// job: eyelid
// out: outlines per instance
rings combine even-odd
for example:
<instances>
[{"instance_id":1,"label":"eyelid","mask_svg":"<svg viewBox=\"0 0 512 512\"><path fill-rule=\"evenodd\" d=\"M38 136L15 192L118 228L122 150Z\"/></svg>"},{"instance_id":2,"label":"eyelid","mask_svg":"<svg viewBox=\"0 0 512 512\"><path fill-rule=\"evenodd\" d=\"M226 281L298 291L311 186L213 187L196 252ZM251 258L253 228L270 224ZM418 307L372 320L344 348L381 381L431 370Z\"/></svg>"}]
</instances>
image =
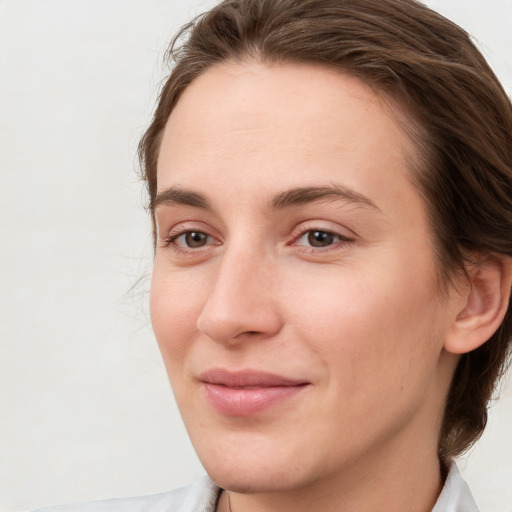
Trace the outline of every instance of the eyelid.
<instances>
[{"instance_id":1,"label":"eyelid","mask_svg":"<svg viewBox=\"0 0 512 512\"><path fill-rule=\"evenodd\" d=\"M330 222L322 221L309 221L300 224L292 231L291 240L287 245L297 248L297 249L307 253L318 254L326 253L332 251L338 251L344 249L346 245L355 241L356 237L353 231L341 227ZM299 242L306 234L315 231L327 233L339 238L338 240L331 244L323 247L316 247L311 245L299 244ZM349 230L348 234L342 233Z\"/></svg>"},{"instance_id":2,"label":"eyelid","mask_svg":"<svg viewBox=\"0 0 512 512\"><path fill-rule=\"evenodd\" d=\"M286 245L291 246L300 247L304 250L314 252L324 252L339 249L341 246L354 241L357 237L354 231L329 221L323 220L309 220L300 223L293 229ZM220 234L210 226L201 221L188 221L179 222L165 230L159 230L160 235L159 240L163 248L173 247L175 251L180 252L198 253L202 251L210 250L214 247L222 244L222 240ZM339 238L333 244L323 247L317 247L300 244L297 242L306 234L313 231L318 231L328 233ZM174 243L179 237L191 232L204 233L210 240L204 245L196 248Z\"/></svg>"},{"instance_id":3,"label":"eyelid","mask_svg":"<svg viewBox=\"0 0 512 512\"><path fill-rule=\"evenodd\" d=\"M185 244L178 244L177 241L184 236L190 233L194 233L199 234L199 233L205 236L207 240L209 239L213 239L213 237L207 233L197 230L187 230L179 232L175 234L169 234L167 238L165 239L165 243L166 247L173 245L183 250L187 250L195 252L211 245L206 242L204 246L194 247L189 247Z\"/></svg>"},{"instance_id":4,"label":"eyelid","mask_svg":"<svg viewBox=\"0 0 512 512\"><path fill-rule=\"evenodd\" d=\"M220 245L220 237L216 231L202 222L198 221L184 221L176 224L168 229L160 231L162 233L159 237L163 247L169 247L176 239L185 234L191 232L196 232L205 234L208 237L217 242L213 245ZM192 248L181 247L182 250L188 250L197 252L202 249L211 247L213 244L208 244L204 246L196 249Z\"/></svg>"},{"instance_id":5,"label":"eyelid","mask_svg":"<svg viewBox=\"0 0 512 512\"><path fill-rule=\"evenodd\" d=\"M352 241L356 239L357 235L353 230L325 220L310 220L301 223L292 230L291 237L295 241L309 231L320 231L334 234L347 241Z\"/></svg>"}]
</instances>

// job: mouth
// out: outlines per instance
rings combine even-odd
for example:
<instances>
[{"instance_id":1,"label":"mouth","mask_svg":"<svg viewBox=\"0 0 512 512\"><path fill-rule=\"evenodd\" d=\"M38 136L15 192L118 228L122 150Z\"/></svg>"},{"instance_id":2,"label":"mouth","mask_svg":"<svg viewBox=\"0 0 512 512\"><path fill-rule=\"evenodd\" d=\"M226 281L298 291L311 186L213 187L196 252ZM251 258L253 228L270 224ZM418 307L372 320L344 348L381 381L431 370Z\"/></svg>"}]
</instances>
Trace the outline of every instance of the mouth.
<instances>
[{"instance_id":1,"label":"mouth","mask_svg":"<svg viewBox=\"0 0 512 512\"><path fill-rule=\"evenodd\" d=\"M259 413L276 405L290 400L307 388L310 383L299 379L292 379L282 376L264 372L248 370L235 372L222 369L214 369L203 373L198 377L205 391L207 400L216 411L223 415L245 417Z\"/></svg>"}]
</instances>

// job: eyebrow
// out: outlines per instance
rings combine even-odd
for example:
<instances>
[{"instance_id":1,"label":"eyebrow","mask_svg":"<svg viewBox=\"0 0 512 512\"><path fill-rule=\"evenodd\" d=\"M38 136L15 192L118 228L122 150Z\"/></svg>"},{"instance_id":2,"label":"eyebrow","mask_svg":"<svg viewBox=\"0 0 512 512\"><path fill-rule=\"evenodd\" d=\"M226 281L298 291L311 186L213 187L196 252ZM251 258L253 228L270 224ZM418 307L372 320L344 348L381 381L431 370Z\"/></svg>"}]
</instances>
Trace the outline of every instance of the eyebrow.
<instances>
[{"instance_id":1,"label":"eyebrow","mask_svg":"<svg viewBox=\"0 0 512 512\"><path fill-rule=\"evenodd\" d=\"M280 193L271 200L270 205L271 209L282 209L298 205L306 204L317 201L326 199L341 200L348 202L355 203L380 211L380 209L371 199L348 187L340 185L329 185L331 186L313 187L301 187L288 190Z\"/></svg>"},{"instance_id":2,"label":"eyebrow","mask_svg":"<svg viewBox=\"0 0 512 512\"><path fill-rule=\"evenodd\" d=\"M372 200L367 197L348 187L339 185L331 185L318 187L313 186L309 187L299 187L281 192L271 199L268 206L270 210L278 210L300 205L308 204L313 202L327 199L340 200L358 204L379 211L381 210ZM212 210L210 203L204 195L190 190L179 187L171 187L158 193L150 205L153 212L161 204L174 205L184 205L203 209Z\"/></svg>"},{"instance_id":3,"label":"eyebrow","mask_svg":"<svg viewBox=\"0 0 512 512\"><path fill-rule=\"evenodd\" d=\"M190 206L205 209L211 209L211 207L205 196L190 190L176 187L170 187L157 194L151 203L151 210L154 211L159 205L164 204L171 205L173 204Z\"/></svg>"}]
</instances>

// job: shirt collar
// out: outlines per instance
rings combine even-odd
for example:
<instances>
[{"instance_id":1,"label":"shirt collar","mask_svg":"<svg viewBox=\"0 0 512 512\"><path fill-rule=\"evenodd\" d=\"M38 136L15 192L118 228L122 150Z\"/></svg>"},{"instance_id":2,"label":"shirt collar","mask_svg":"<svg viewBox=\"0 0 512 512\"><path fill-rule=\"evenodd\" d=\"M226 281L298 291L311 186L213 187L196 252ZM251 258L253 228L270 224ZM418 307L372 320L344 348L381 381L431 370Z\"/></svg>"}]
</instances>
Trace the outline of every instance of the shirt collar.
<instances>
[{"instance_id":1,"label":"shirt collar","mask_svg":"<svg viewBox=\"0 0 512 512\"><path fill-rule=\"evenodd\" d=\"M462 477L459 470L454 462L451 462L448 475L442 490L432 512L479 512L479 511L468 485ZM190 498L195 503L185 503L184 510L199 510L207 512L212 512L216 509L216 504L220 495L221 489L214 484L208 477L205 477L194 485L197 487L190 494Z\"/></svg>"},{"instance_id":2,"label":"shirt collar","mask_svg":"<svg viewBox=\"0 0 512 512\"><path fill-rule=\"evenodd\" d=\"M459 470L454 462L451 462L448 475L441 493L432 512L479 512L479 511L468 485L462 477Z\"/></svg>"}]
</instances>

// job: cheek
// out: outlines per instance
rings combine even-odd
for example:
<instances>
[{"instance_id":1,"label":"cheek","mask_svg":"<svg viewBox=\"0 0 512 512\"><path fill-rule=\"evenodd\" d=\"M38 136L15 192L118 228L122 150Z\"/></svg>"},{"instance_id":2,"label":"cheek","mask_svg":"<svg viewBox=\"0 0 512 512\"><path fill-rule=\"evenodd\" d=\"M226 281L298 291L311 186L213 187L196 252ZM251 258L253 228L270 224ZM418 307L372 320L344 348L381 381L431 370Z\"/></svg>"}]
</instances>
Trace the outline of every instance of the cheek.
<instances>
[{"instance_id":1,"label":"cheek","mask_svg":"<svg viewBox=\"0 0 512 512\"><path fill-rule=\"evenodd\" d=\"M311 273L297 281L286 298L297 329L330 370L330 379L340 379L346 385L382 374L390 374L385 378L405 381L415 371L423 372L435 363L442 346L439 325L439 301L436 285L428 265L419 265L409 270L398 258L391 264L388 260L360 270L356 267L331 269L331 274Z\"/></svg>"},{"instance_id":2,"label":"cheek","mask_svg":"<svg viewBox=\"0 0 512 512\"><path fill-rule=\"evenodd\" d=\"M368 272L359 274L354 271L352 277L330 285L326 281L323 293L316 292L295 303L302 310L301 323L297 325L312 352L311 361L320 361L323 368L321 386L326 392L318 397L317 416L324 419L322 424L349 437L355 445L366 443L368 438L379 437L383 432L398 428L415 415L417 411L427 403L435 385L435 370L442 347L436 339L436 312L438 305L436 290L425 276L400 283L390 273ZM372 421L368 422L370 410ZM317 434L326 436L325 431Z\"/></svg>"},{"instance_id":3,"label":"cheek","mask_svg":"<svg viewBox=\"0 0 512 512\"><path fill-rule=\"evenodd\" d=\"M183 360L197 332L196 325L202 302L199 292L188 281L183 279L178 275L160 272L156 266L152 278L150 297L150 308L152 327L166 366L169 372L171 365L178 364Z\"/></svg>"}]
</instances>

